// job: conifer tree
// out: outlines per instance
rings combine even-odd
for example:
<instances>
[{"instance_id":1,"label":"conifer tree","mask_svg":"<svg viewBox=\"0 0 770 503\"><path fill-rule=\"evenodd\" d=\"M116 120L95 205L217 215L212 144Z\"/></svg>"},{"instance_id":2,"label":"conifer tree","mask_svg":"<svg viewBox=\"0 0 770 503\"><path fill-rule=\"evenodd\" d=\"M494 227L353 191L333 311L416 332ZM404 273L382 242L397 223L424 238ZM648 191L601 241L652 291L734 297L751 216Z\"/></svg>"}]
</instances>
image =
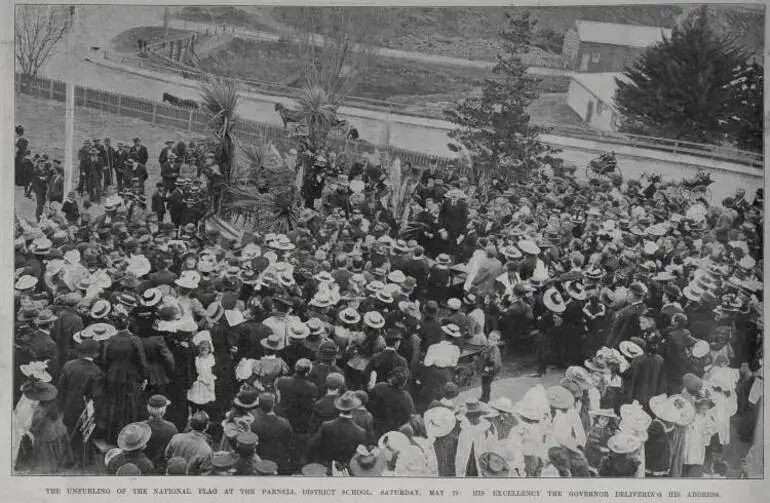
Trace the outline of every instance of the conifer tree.
<instances>
[{"instance_id":1,"label":"conifer tree","mask_svg":"<svg viewBox=\"0 0 770 503\"><path fill-rule=\"evenodd\" d=\"M622 116L620 129L625 132L705 143L721 143L727 139L727 123L733 112L733 85L740 76L741 69L749 54L730 38L716 33L709 25L708 6L702 6L680 26L674 28L670 37L647 49L623 74L626 79L616 79L617 87L615 102Z\"/></svg>"},{"instance_id":2,"label":"conifer tree","mask_svg":"<svg viewBox=\"0 0 770 503\"><path fill-rule=\"evenodd\" d=\"M531 123L527 108L538 96L538 79L527 73L527 67L520 57L530 51L536 21L530 18L529 13L524 13L520 18L506 14L508 25L500 34L503 50L497 57L491 76L485 79L480 97L471 96L460 101L451 108L445 110L445 116L458 127L448 135L469 151L473 159L473 169L469 176L478 184L496 177L511 179L524 177L543 162L549 162L556 150L540 141L539 136L545 129Z\"/></svg>"}]
</instances>

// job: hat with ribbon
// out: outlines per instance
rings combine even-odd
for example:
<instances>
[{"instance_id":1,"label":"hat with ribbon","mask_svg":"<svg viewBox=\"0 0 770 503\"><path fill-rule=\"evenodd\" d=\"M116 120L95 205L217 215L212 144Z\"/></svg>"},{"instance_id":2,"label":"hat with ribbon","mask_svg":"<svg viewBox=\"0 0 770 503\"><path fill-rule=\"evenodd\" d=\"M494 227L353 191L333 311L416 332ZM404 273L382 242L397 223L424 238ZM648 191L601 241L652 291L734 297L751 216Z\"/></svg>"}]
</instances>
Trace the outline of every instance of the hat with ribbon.
<instances>
[{"instance_id":1,"label":"hat with ribbon","mask_svg":"<svg viewBox=\"0 0 770 503\"><path fill-rule=\"evenodd\" d=\"M363 318L365 325L375 329L381 329L385 324L385 320L379 312L375 311L370 311L365 314Z\"/></svg>"},{"instance_id":2,"label":"hat with ribbon","mask_svg":"<svg viewBox=\"0 0 770 503\"><path fill-rule=\"evenodd\" d=\"M384 472L387 466L387 460L381 450L377 447L367 447L363 445L359 445L349 463L349 470L351 475L355 477L365 477L378 476Z\"/></svg>"},{"instance_id":3,"label":"hat with ribbon","mask_svg":"<svg viewBox=\"0 0 770 503\"><path fill-rule=\"evenodd\" d=\"M546 308L555 313L563 313L566 309L566 304L564 300L559 292L555 287L551 287L546 290L543 295L543 301Z\"/></svg>"}]
</instances>

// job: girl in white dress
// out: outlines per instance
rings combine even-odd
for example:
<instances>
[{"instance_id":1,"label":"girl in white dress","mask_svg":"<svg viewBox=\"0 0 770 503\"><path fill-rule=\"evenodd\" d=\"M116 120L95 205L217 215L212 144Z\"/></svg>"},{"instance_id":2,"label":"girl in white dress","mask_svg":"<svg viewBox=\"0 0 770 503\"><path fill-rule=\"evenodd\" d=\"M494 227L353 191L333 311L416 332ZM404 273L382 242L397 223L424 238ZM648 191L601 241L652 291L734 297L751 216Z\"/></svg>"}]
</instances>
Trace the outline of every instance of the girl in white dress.
<instances>
[{"instance_id":1,"label":"girl in white dress","mask_svg":"<svg viewBox=\"0 0 770 503\"><path fill-rule=\"evenodd\" d=\"M198 355L195 360L195 365L197 377L187 394L188 401L190 402L192 413L205 408L206 405L215 402L215 383L216 377L213 373L213 369L215 362L212 350L211 334L207 331L201 331L193 337L193 342L198 350Z\"/></svg>"}]
</instances>

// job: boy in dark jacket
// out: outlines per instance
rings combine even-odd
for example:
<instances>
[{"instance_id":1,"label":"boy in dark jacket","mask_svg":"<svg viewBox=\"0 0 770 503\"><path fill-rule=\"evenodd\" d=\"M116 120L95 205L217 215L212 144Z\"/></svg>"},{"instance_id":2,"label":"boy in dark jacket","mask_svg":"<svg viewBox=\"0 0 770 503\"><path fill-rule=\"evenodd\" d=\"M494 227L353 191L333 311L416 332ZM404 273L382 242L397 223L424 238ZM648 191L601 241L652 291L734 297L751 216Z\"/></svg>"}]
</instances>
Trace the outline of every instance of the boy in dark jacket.
<instances>
[{"instance_id":1,"label":"boy in dark jacket","mask_svg":"<svg viewBox=\"0 0 770 503\"><path fill-rule=\"evenodd\" d=\"M62 205L61 210L64 215L68 223L72 225L76 225L80 217L80 213L78 205L76 199L76 195L74 191L70 191L67 195L66 199L64 200Z\"/></svg>"}]
</instances>

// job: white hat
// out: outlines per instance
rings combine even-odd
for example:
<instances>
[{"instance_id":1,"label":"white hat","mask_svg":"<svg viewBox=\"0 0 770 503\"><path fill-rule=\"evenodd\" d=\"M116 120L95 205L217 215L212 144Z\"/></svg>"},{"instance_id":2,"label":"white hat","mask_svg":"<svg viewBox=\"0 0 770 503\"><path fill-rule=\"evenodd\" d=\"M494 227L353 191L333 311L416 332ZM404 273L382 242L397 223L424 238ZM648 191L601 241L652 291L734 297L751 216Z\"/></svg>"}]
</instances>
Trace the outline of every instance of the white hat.
<instances>
[{"instance_id":1,"label":"white hat","mask_svg":"<svg viewBox=\"0 0 770 503\"><path fill-rule=\"evenodd\" d=\"M449 409L445 407L436 407L429 409L424 413L423 417L428 437L433 438L438 438L443 437L450 433L455 427L457 420L453 412Z\"/></svg>"},{"instance_id":2,"label":"white hat","mask_svg":"<svg viewBox=\"0 0 770 503\"><path fill-rule=\"evenodd\" d=\"M644 350L637 344L628 340L622 341L619 345L619 349L622 354L628 358L632 359L643 354Z\"/></svg>"},{"instance_id":3,"label":"white hat","mask_svg":"<svg viewBox=\"0 0 770 503\"><path fill-rule=\"evenodd\" d=\"M385 320L379 312L375 311L370 311L365 314L363 318L365 324L370 327L377 329L382 328L385 324Z\"/></svg>"},{"instance_id":4,"label":"white hat","mask_svg":"<svg viewBox=\"0 0 770 503\"><path fill-rule=\"evenodd\" d=\"M692 347L692 353L693 357L697 358L701 358L707 355L710 350L710 346L708 342L704 340L698 340Z\"/></svg>"},{"instance_id":5,"label":"white hat","mask_svg":"<svg viewBox=\"0 0 770 503\"><path fill-rule=\"evenodd\" d=\"M447 301L447 305L450 309L454 310L458 310L462 308L462 303L460 299L456 298L451 298Z\"/></svg>"}]
</instances>

